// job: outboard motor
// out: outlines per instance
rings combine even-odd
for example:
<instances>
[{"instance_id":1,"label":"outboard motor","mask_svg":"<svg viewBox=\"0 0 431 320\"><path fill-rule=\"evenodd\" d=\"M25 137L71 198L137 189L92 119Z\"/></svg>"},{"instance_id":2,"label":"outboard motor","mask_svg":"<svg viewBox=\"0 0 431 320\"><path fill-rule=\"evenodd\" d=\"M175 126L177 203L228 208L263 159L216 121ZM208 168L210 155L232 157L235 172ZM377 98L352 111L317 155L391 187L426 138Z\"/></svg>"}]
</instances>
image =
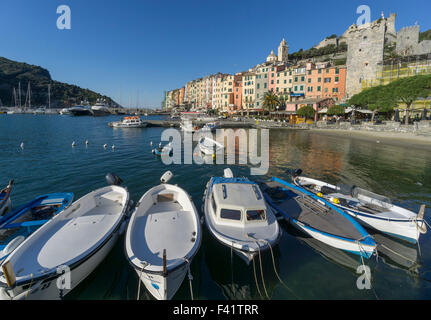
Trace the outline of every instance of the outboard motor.
<instances>
[{"instance_id":1,"label":"outboard motor","mask_svg":"<svg viewBox=\"0 0 431 320\"><path fill-rule=\"evenodd\" d=\"M123 183L123 181L119 176L114 173L108 173L105 178L108 184L108 185L112 185L119 186Z\"/></svg>"},{"instance_id":2,"label":"outboard motor","mask_svg":"<svg viewBox=\"0 0 431 320\"><path fill-rule=\"evenodd\" d=\"M300 176L303 172L303 171L302 169L298 169L294 171L292 175L294 179Z\"/></svg>"},{"instance_id":3,"label":"outboard motor","mask_svg":"<svg viewBox=\"0 0 431 320\"><path fill-rule=\"evenodd\" d=\"M352 186L347 184L341 183L336 186L339 188L339 192L344 195L351 196L353 196L353 192L356 187L357 186Z\"/></svg>"}]
</instances>

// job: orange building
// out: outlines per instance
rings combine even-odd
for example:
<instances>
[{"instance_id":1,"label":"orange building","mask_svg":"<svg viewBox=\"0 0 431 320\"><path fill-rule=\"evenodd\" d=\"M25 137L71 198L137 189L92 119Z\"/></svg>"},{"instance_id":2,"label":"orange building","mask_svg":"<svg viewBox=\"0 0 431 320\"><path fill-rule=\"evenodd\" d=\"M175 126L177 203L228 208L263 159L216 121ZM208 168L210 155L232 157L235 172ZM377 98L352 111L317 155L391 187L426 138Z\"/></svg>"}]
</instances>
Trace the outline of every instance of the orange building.
<instances>
[{"instance_id":1,"label":"orange building","mask_svg":"<svg viewBox=\"0 0 431 320\"><path fill-rule=\"evenodd\" d=\"M234 76L234 100L234 105L235 111L241 110L242 104L242 74L238 74Z\"/></svg>"},{"instance_id":2,"label":"orange building","mask_svg":"<svg viewBox=\"0 0 431 320\"><path fill-rule=\"evenodd\" d=\"M315 65L311 63L308 63L306 73L306 85L305 96L310 99L333 98L336 102L344 99L346 92L346 67L329 66L326 64Z\"/></svg>"}]
</instances>

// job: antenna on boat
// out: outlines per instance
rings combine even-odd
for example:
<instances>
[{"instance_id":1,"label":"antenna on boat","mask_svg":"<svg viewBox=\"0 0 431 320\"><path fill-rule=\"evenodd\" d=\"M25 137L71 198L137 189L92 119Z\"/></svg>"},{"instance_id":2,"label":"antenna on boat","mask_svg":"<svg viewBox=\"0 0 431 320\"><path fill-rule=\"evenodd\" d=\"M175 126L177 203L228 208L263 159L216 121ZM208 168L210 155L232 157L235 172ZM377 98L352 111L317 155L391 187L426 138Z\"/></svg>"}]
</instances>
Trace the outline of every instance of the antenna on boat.
<instances>
[{"instance_id":1,"label":"antenna on boat","mask_svg":"<svg viewBox=\"0 0 431 320\"><path fill-rule=\"evenodd\" d=\"M114 173L108 173L105 178L108 184L108 185L112 185L119 186L123 183L123 181L119 176Z\"/></svg>"},{"instance_id":2,"label":"antenna on boat","mask_svg":"<svg viewBox=\"0 0 431 320\"><path fill-rule=\"evenodd\" d=\"M172 178L173 177L173 173L170 171L168 171L163 174L163 175L160 179L161 183L164 184L168 183Z\"/></svg>"}]
</instances>

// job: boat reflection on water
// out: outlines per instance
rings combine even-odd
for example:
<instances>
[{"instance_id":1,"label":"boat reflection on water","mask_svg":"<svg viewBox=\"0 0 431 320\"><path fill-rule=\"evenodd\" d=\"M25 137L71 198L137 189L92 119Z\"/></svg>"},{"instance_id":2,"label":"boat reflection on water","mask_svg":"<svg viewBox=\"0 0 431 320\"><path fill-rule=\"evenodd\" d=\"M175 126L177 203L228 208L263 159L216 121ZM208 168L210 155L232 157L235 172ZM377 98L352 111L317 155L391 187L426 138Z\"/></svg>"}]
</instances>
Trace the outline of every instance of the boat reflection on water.
<instances>
[{"instance_id":1,"label":"boat reflection on water","mask_svg":"<svg viewBox=\"0 0 431 320\"><path fill-rule=\"evenodd\" d=\"M267 299L263 285L260 266L259 257L254 259L259 290L257 289L254 270L253 266L253 262L247 266L242 259L227 247L211 239L211 235L205 230L203 240L206 244L204 251L204 260L210 274L211 281L214 281L221 290L222 295L229 300L252 300ZM265 288L270 299L274 296L275 291L283 291L283 294L287 294L289 298L294 299L295 298L280 282L274 272L274 267L270 251L262 253L261 257ZM278 246L274 246L273 251L274 255L275 267L280 276L283 277L279 264L280 251Z\"/></svg>"},{"instance_id":2,"label":"boat reflection on water","mask_svg":"<svg viewBox=\"0 0 431 320\"><path fill-rule=\"evenodd\" d=\"M418 246L401 240L396 239L388 235L375 231L369 230L370 234L375 240L377 244L378 260L395 269L401 269L406 271L413 276L418 275L421 265L418 259L420 254L419 253Z\"/></svg>"},{"instance_id":3,"label":"boat reflection on water","mask_svg":"<svg viewBox=\"0 0 431 320\"><path fill-rule=\"evenodd\" d=\"M419 274L419 269L421 265L418 260L419 252L417 246L404 241L393 238L387 235L374 230L367 230L374 239L377 244L377 253L378 251L377 263L383 263L392 268L405 271L410 275L415 276ZM301 242L306 244L325 259L347 269L357 275L357 269L361 264L361 260L354 255L328 245L322 242L310 237L306 234L283 222L281 225L285 231Z\"/></svg>"}]
</instances>

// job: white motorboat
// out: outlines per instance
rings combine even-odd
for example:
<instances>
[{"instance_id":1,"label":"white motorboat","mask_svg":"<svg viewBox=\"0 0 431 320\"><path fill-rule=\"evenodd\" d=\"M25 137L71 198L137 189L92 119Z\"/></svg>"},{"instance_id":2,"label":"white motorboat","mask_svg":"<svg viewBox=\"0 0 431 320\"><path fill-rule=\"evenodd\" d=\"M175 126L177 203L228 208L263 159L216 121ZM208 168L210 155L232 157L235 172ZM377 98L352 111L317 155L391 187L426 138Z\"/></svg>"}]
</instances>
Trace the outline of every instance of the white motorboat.
<instances>
[{"instance_id":1,"label":"white motorboat","mask_svg":"<svg viewBox=\"0 0 431 320\"><path fill-rule=\"evenodd\" d=\"M120 121L116 122L112 122L108 124L110 126L116 128L143 128L147 127L148 123L141 120L142 119L138 116L132 116L128 117L124 117L124 119Z\"/></svg>"},{"instance_id":2,"label":"white motorboat","mask_svg":"<svg viewBox=\"0 0 431 320\"><path fill-rule=\"evenodd\" d=\"M68 108L64 108L62 109L61 109L59 113L62 115L70 115L71 113Z\"/></svg>"},{"instance_id":3,"label":"white motorboat","mask_svg":"<svg viewBox=\"0 0 431 320\"><path fill-rule=\"evenodd\" d=\"M61 299L72 290L94 270L103 260L112 248L121 232L125 229L125 219L128 208L129 194L126 189L116 185L112 185L91 192L75 202L68 208L47 222L24 241L10 254L2 265L2 272L0 276L0 299L40 299L44 300Z\"/></svg>"},{"instance_id":4,"label":"white motorboat","mask_svg":"<svg viewBox=\"0 0 431 320\"><path fill-rule=\"evenodd\" d=\"M41 107L36 109L32 112L36 115L41 115L45 114L45 110L47 110L43 107Z\"/></svg>"},{"instance_id":5,"label":"white motorboat","mask_svg":"<svg viewBox=\"0 0 431 320\"><path fill-rule=\"evenodd\" d=\"M275 215L270 207L267 206L258 184L245 178L234 178L231 170L226 168L224 177L212 177L208 183L204 196L203 210L205 214L205 223L211 235L224 245L233 249L248 265L259 252L267 250L277 244L281 236L281 231Z\"/></svg>"},{"instance_id":6,"label":"white motorboat","mask_svg":"<svg viewBox=\"0 0 431 320\"><path fill-rule=\"evenodd\" d=\"M190 265L201 244L201 227L198 213L189 195L181 187L166 184L172 176L172 172L168 172L161 178L162 184L151 189L145 193L138 203L132 215L126 232L125 243L126 254L130 263L137 273L139 278L153 297L159 300L169 300L173 297L181 285L187 273L191 276L190 271Z\"/></svg>"},{"instance_id":7,"label":"white motorboat","mask_svg":"<svg viewBox=\"0 0 431 320\"><path fill-rule=\"evenodd\" d=\"M105 103L105 100L100 100L98 99L95 105L91 107L91 109L93 113L94 116L106 116L111 115L111 113Z\"/></svg>"},{"instance_id":8,"label":"white motorboat","mask_svg":"<svg viewBox=\"0 0 431 320\"><path fill-rule=\"evenodd\" d=\"M214 155L220 151L224 151L224 145L208 137L203 137L199 142L199 147L200 151L206 155Z\"/></svg>"},{"instance_id":9,"label":"white motorboat","mask_svg":"<svg viewBox=\"0 0 431 320\"><path fill-rule=\"evenodd\" d=\"M161 142L160 142L158 147L152 150L152 153L158 156L171 156L173 152L172 142L168 143L167 145L163 146Z\"/></svg>"},{"instance_id":10,"label":"white motorboat","mask_svg":"<svg viewBox=\"0 0 431 320\"><path fill-rule=\"evenodd\" d=\"M196 126L193 126L193 123L190 121L183 121L180 126L182 131L186 132L190 132L193 133L199 130L200 129Z\"/></svg>"},{"instance_id":11,"label":"white motorboat","mask_svg":"<svg viewBox=\"0 0 431 320\"><path fill-rule=\"evenodd\" d=\"M341 185L337 186L314 179L299 176L302 170L294 176L294 181L297 185L305 188L325 199L329 201L356 219L362 224L388 234L416 244L421 234L427 233L427 228L424 219L425 206L423 206L418 214L414 212L392 204L388 198L354 186Z\"/></svg>"},{"instance_id":12,"label":"white motorboat","mask_svg":"<svg viewBox=\"0 0 431 320\"><path fill-rule=\"evenodd\" d=\"M216 122L210 122L212 123L208 123L203 126L201 130L203 132L211 132L216 130L219 126Z\"/></svg>"}]
</instances>

